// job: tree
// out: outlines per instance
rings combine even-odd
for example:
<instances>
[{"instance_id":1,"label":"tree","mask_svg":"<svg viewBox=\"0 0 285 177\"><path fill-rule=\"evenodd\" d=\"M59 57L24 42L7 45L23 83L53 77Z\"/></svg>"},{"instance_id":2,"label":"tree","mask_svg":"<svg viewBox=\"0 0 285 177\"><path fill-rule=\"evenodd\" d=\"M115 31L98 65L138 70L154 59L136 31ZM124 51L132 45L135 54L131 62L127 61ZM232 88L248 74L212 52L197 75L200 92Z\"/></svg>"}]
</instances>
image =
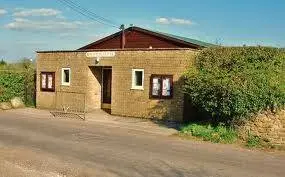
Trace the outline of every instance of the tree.
<instances>
[{"instance_id":1,"label":"tree","mask_svg":"<svg viewBox=\"0 0 285 177\"><path fill-rule=\"evenodd\" d=\"M4 60L3 58L0 62L0 65L7 65L7 64Z\"/></svg>"}]
</instances>

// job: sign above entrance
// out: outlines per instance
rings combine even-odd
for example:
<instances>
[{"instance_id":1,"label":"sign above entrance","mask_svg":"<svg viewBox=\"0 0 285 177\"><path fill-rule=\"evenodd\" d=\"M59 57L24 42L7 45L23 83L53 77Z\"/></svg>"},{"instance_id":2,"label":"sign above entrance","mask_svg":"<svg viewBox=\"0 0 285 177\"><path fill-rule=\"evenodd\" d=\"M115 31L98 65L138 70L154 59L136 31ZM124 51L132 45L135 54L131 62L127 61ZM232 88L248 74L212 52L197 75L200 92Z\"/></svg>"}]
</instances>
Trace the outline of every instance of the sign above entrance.
<instances>
[{"instance_id":1,"label":"sign above entrance","mask_svg":"<svg viewBox=\"0 0 285 177\"><path fill-rule=\"evenodd\" d=\"M101 52L88 52L86 53L86 57L90 58L94 58L109 57L115 57L115 55L116 55L114 51L103 51Z\"/></svg>"}]
</instances>

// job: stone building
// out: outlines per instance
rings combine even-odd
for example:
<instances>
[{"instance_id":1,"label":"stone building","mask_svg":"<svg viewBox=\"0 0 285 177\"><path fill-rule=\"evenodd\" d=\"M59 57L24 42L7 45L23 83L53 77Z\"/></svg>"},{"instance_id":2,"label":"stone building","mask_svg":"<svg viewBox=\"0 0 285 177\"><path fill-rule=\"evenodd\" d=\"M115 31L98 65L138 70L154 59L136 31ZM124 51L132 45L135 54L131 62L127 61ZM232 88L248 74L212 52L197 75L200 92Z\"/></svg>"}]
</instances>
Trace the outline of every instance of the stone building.
<instances>
[{"instance_id":1,"label":"stone building","mask_svg":"<svg viewBox=\"0 0 285 177\"><path fill-rule=\"evenodd\" d=\"M190 109L185 109L184 95L182 91L183 78L182 76L186 69L193 64L195 56L200 49L211 46L210 44L195 40L172 35L148 30L137 27L131 27L83 47L77 50L67 51L37 51L37 108L46 109L61 109L90 112L95 109L104 109L115 115L183 121L191 115Z\"/></svg>"}]
</instances>

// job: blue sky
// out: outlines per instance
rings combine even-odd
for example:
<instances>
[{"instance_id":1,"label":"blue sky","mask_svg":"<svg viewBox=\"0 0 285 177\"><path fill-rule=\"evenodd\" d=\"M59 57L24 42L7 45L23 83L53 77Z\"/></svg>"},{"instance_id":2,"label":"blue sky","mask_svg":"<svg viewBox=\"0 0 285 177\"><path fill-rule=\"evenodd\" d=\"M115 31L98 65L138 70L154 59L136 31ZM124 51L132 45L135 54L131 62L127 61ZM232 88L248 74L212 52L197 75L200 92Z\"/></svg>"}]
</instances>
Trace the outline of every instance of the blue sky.
<instances>
[{"instance_id":1,"label":"blue sky","mask_svg":"<svg viewBox=\"0 0 285 177\"><path fill-rule=\"evenodd\" d=\"M119 24L132 24L142 27L174 34L213 43L217 42L226 45L262 45L280 47L285 47L285 25L284 21L285 13L285 0L277 0L273 1L267 0L206 0L202 1L192 0L178 0L174 1L158 0L130 1L132 0L105 0L101 1L97 0L73 0L80 5L101 16L114 21ZM57 50L76 49L97 39L118 31L118 29L95 22L75 12L71 9L65 6L57 0L0 0L0 57L11 62L23 57L35 58L35 50Z\"/></svg>"}]
</instances>

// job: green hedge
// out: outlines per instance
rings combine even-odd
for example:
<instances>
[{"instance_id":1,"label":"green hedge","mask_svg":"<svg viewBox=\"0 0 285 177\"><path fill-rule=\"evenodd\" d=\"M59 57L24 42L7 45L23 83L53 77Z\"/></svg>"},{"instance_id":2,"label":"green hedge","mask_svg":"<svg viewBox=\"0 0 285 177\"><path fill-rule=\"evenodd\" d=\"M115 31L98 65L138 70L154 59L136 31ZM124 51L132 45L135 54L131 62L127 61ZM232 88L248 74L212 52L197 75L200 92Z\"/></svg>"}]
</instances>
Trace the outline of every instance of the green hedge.
<instances>
[{"instance_id":1,"label":"green hedge","mask_svg":"<svg viewBox=\"0 0 285 177\"><path fill-rule=\"evenodd\" d=\"M218 47L205 49L197 55L196 60L195 67L189 68L188 72L185 74L186 78L185 91L194 106L201 112L205 113L215 120L225 122L235 118L248 117L253 114L263 110L271 109L272 111L284 107L285 103L285 52L281 49L266 47Z\"/></svg>"},{"instance_id":2,"label":"green hedge","mask_svg":"<svg viewBox=\"0 0 285 177\"><path fill-rule=\"evenodd\" d=\"M24 74L20 73L10 72L1 72L0 70L0 102L3 102L8 101L12 98L16 96L19 97L24 98L25 92L25 79Z\"/></svg>"}]
</instances>

